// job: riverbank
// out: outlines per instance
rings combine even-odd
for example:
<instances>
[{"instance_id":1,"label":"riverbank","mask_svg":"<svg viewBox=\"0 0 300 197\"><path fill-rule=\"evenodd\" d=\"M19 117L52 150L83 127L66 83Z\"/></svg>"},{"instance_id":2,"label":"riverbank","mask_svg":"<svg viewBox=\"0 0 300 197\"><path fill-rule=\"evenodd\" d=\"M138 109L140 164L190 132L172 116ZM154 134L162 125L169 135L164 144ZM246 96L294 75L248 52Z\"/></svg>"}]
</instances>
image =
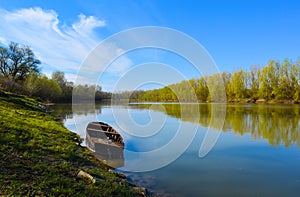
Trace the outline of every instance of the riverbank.
<instances>
[{"instance_id":1,"label":"riverbank","mask_svg":"<svg viewBox=\"0 0 300 197\"><path fill-rule=\"evenodd\" d=\"M131 104L146 103L166 103L170 104L177 103L200 103L224 103L228 104L233 103L239 103L243 104L247 103L252 104L286 104L291 105L295 104L300 104L300 101L290 100L275 100L257 99L258 100L250 99L230 99L232 100L222 101L199 101L195 102L183 101L182 102L176 101L152 101L154 102L148 101L139 101L133 100L135 101L130 101ZM122 101L117 103L121 103L122 105ZM126 103L125 101L124 103Z\"/></svg>"},{"instance_id":2,"label":"riverbank","mask_svg":"<svg viewBox=\"0 0 300 197\"><path fill-rule=\"evenodd\" d=\"M237 99L233 100L228 100L228 103L245 103L262 104L300 104L300 101L290 100L274 100L258 99L257 100L251 99Z\"/></svg>"},{"instance_id":3,"label":"riverbank","mask_svg":"<svg viewBox=\"0 0 300 197\"><path fill-rule=\"evenodd\" d=\"M124 175L116 173L107 166L98 160L85 148L80 145L81 141L79 136L66 129L55 117L47 113L43 105L34 99L5 92L0 91L0 187L0 196L36 196L34 195L43 196L147 196L147 190L137 187L128 181Z\"/></svg>"}]
</instances>

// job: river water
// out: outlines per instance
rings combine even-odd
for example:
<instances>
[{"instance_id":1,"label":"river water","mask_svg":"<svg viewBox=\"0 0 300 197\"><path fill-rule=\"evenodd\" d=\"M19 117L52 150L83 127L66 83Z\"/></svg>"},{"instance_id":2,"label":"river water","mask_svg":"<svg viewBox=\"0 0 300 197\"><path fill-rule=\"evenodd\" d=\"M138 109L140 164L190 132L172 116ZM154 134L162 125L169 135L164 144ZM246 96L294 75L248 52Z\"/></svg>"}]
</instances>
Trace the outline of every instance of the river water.
<instances>
[{"instance_id":1,"label":"river water","mask_svg":"<svg viewBox=\"0 0 300 197\"><path fill-rule=\"evenodd\" d=\"M125 173L131 181L154 192L166 196L256 196L283 196L296 197L300 196L300 105L214 104L189 104L147 103L141 104L135 103L127 105L120 105L96 104L95 106L83 104L72 107L70 104L59 104L54 106L54 113L61 116L66 127L70 130L79 134L81 138L86 139L86 128L88 123L94 121L101 121L109 124L115 128L123 137L125 145L123 158L116 170ZM200 146L208 142L208 147L201 155ZM213 134L205 138L208 133Z\"/></svg>"}]
</instances>

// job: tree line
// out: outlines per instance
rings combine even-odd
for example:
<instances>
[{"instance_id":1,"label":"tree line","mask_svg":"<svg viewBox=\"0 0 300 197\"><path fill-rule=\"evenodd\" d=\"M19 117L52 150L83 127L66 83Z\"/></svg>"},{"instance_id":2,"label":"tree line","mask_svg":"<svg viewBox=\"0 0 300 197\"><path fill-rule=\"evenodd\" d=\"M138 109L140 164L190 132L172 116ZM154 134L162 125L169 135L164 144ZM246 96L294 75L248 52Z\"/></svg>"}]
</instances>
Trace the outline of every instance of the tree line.
<instances>
[{"instance_id":1,"label":"tree line","mask_svg":"<svg viewBox=\"0 0 300 197\"><path fill-rule=\"evenodd\" d=\"M251 67L249 71L240 70L232 73L225 72L209 76L204 76L200 78L187 80L158 89L144 91L140 90L131 92L126 92L114 94L114 99L119 99L128 98L132 101L169 102L176 102L180 101L189 102L204 102L225 101L213 99L222 97L222 89L226 92L227 101L232 102L300 102L300 60L296 63L286 60L282 62L271 60L266 66L260 67ZM27 46L21 45L17 43L10 43L8 47L4 47L0 46L0 88L7 91L39 98L45 100L60 102L59 101L71 102L73 93L77 95L77 98L95 97L96 100L109 99L113 96L111 93L102 91L100 86L92 85L79 85L75 87L73 83L66 80L64 73L60 71L53 72L51 78L49 78L41 73L39 67L41 61L36 58L32 50Z\"/></svg>"},{"instance_id":2,"label":"tree line","mask_svg":"<svg viewBox=\"0 0 300 197\"><path fill-rule=\"evenodd\" d=\"M271 60L266 66L260 67L255 66L250 68L250 71L240 70L232 73L224 72L220 74L216 74L211 76L206 76L196 79L185 80L178 83L163 87L163 88L145 91L138 91L132 92L130 99L133 101L162 102L176 102L180 101L193 102L196 100L199 102L208 102L213 101L211 95L212 94L217 94L221 91L220 86L222 85L226 92L227 101L232 102L281 102L294 103L300 101L300 60L296 63L286 60L281 63L278 61ZM222 83L218 83L221 79Z\"/></svg>"},{"instance_id":3,"label":"tree line","mask_svg":"<svg viewBox=\"0 0 300 197\"><path fill-rule=\"evenodd\" d=\"M19 94L27 95L31 97L39 98L44 101L67 102L73 101L72 100L73 89L75 94L93 96L97 100L107 99L111 97L111 93L103 92L100 86L92 85L80 85L76 86L71 82L67 81L63 72L59 71L53 72L51 78L49 78L42 74L38 66L42 63L37 59L30 47L11 42L8 47L4 47L0 46L0 89Z\"/></svg>"}]
</instances>

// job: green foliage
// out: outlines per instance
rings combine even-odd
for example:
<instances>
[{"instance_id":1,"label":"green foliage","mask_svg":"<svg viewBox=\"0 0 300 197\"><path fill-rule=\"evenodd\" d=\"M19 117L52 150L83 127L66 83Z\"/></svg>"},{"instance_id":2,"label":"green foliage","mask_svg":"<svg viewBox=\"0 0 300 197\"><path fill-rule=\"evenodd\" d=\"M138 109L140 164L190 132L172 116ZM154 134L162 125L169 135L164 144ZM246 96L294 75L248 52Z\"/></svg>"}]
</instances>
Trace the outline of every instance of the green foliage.
<instances>
[{"instance_id":1,"label":"green foliage","mask_svg":"<svg viewBox=\"0 0 300 197\"><path fill-rule=\"evenodd\" d=\"M278 76L279 70L278 63L275 63L275 61L271 60L267 66L263 68L262 69L260 80L260 85L259 94L260 98L263 98L269 100L274 99L275 97L274 93L275 93L274 89L277 85L278 87Z\"/></svg>"},{"instance_id":2,"label":"green foliage","mask_svg":"<svg viewBox=\"0 0 300 197\"><path fill-rule=\"evenodd\" d=\"M250 97L251 98L255 100L257 100L259 97L260 81L259 83L260 75L260 71L259 67L253 67L250 69L249 76L249 93L248 93Z\"/></svg>"},{"instance_id":3,"label":"green foliage","mask_svg":"<svg viewBox=\"0 0 300 197\"><path fill-rule=\"evenodd\" d=\"M209 92L208 101L215 102L225 102L226 100L226 89L223 80L222 76L219 74L215 74L213 75L208 77L207 84L207 85Z\"/></svg>"},{"instance_id":4,"label":"green foliage","mask_svg":"<svg viewBox=\"0 0 300 197\"><path fill-rule=\"evenodd\" d=\"M224 72L221 75L217 74L210 76L206 76L199 79L194 79L183 81L179 83L170 85L160 89L145 91L126 92L127 97L133 95L132 100L144 101L165 102L175 101L194 102L194 98L193 95L196 95L198 102L204 102L208 101L215 102L224 102L224 100L219 100L227 96L227 101L235 101L254 102L259 99L264 99L271 102L281 101L280 102L290 101L300 102L300 61L295 64L286 59L281 65L278 61L271 60L267 66L261 68L257 67L252 67L249 72L241 70L233 73L232 74Z\"/></svg>"},{"instance_id":5,"label":"green foliage","mask_svg":"<svg viewBox=\"0 0 300 197\"><path fill-rule=\"evenodd\" d=\"M247 84L246 86L247 77L246 73L241 70L237 72L235 72L233 73L232 78L230 82L231 82L232 91L233 95L233 99L242 99L246 98L246 96Z\"/></svg>"},{"instance_id":6,"label":"green foliage","mask_svg":"<svg viewBox=\"0 0 300 197\"><path fill-rule=\"evenodd\" d=\"M195 88L196 93L197 97L200 102L204 102L208 99L209 91L207 86L206 79L202 77L203 78L198 79L197 82L197 86Z\"/></svg>"},{"instance_id":7,"label":"green foliage","mask_svg":"<svg viewBox=\"0 0 300 197\"><path fill-rule=\"evenodd\" d=\"M225 73L202 77L199 79L194 79L186 80L158 89L146 91L135 91L131 92L127 91L120 93L114 94L114 99L129 99L132 101L167 102L208 102L220 102L229 101L238 101L254 102L259 99L264 99L268 101L291 101L300 102L300 61L294 64L286 59L281 65L278 61L271 60L264 68L252 67L249 72L241 70L233 73ZM57 71L52 74L51 80L45 76L39 75L37 66L41 62L35 58L34 54L30 48L15 43L11 43L8 48L0 47L0 88L9 91L36 97L43 100L58 101L64 101L71 102L73 94L79 99L93 99L98 100L111 99L112 93L102 91L100 86L92 85L79 85L74 87L73 83L66 80L63 72Z\"/></svg>"},{"instance_id":8,"label":"green foliage","mask_svg":"<svg viewBox=\"0 0 300 197\"><path fill-rule=\"evenodd\" d=\"M110 99L111 95L110 93L102 92L100 86L92 85L78 85L74 87L72 92L74 97L75 95L77 99L83 99L81 100L90 99L100 100L105 99Z\"/></svg>"},{"instance_id":9,"label":"green foliage","mask_svg":"<svg viewBox=\"0 0 300 197\"><path fill-rule=\"evenodd\" d=\"M38 66L41 62L36 58L33 52L29 47L25 46L16 43L12 43L7 47L0 47L0 88L6 91L13 92L18 94L22 94L39 98L45 101L65 101L69 102L72 100L73 88L73 83L66 80L63 72L57 71L52 74L52 79L50 79L45 76L39 74ZM111 97L111 93L102 92L100 86L79 85L74 92L85 98L87 93L89 97L93 96L97 100L107 99Z\"/></svg>"},{"instance_id":10,"label":"green foliage","mask_svg":"<svg viewBox=\"0 0 300 197\"><path fill-rule=\"evenodd\" d=\"M56 71L52 73L52 80L56 82L59 86L61 88L62 92L60 96L61 97L57 97L56 100L69 101L71 101L72 100L73 84L72 82L68 82L65 77L65 74L63 72L59 71Z\"/></svg>"},{"instance_id":11,"label":"green foliage","mask_svg":"<svg viewBox=\"0 0 300 197\"><path fill-rule=\"evenodd\" d=\"M31 73L27 78L24 83L23 85L26 93L30 96L38 97L42 99L43 100L48 100L52 101L58 98L59 98L62 93L62 91L60 87L54 80L50 79L45 76L34 73Z\"/></svg>"},{"instance_id":12,"label":"green foliage","mask_svg":"<svg viewBox=\"0 0 300 197\"><path fill-rule=\"evenodd\" d=\"M294 100L299 101L300 101L300 59L297 64L293 64L290 69L290 76L291 84L293 85L291 85L294 90L293 92L294 94L293 96Z\"/></svg>"}]
</instances>

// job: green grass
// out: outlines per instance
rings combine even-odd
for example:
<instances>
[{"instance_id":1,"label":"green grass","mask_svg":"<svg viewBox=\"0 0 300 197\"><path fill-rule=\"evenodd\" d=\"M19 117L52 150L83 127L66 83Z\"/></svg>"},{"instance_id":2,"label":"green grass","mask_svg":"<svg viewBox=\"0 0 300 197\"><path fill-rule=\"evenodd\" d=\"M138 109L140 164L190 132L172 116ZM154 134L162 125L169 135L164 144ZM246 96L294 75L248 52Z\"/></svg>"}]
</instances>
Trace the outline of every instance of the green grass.
<instances>
[{"instance_id":1,"label":"green grass","mask_svg":"<svg viewBox=\"0 0 300 197\"><path fill-rule=\"evenodd\" d=\"M108 171L108 167L93 157L86 148L78 146L79 136L63 127L62 123L56 121L54 117L46 113L42 108L41 103L33 99L0 91L0 195L11 196L139 196L139 194L135 193L131 185L122 176ZM80 169L102 180L95 183L77 176Z\"/></svg>"}]
</instances>

